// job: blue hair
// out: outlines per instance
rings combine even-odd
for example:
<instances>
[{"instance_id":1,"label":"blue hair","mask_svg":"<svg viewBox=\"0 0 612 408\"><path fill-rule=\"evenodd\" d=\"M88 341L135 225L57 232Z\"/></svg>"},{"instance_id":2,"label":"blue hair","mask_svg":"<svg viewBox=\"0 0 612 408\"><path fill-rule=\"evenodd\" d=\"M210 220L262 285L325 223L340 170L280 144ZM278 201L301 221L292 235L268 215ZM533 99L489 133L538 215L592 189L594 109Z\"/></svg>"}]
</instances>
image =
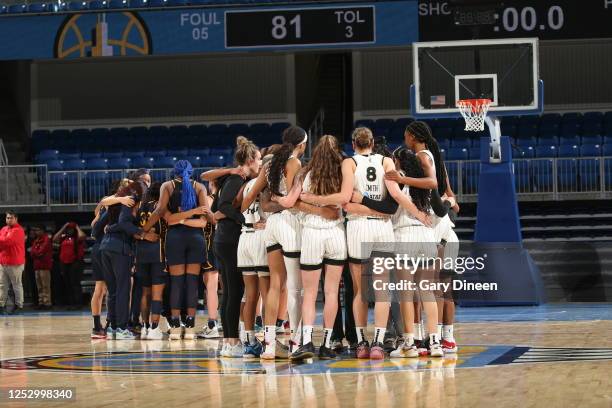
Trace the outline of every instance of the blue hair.
<instances>
[{"instance_id":1,"label":"blue hair","mask_svg":"<svg viewBox=\"0 0 612 408\"><path fill-rule=\"evenodd\" d=\"M186 160L179 160L175 165L174 170L174 174L182 178L181 208L182 211L188 211L196 207L196 196L195 191L190 181L190 178L193 172L193 168L190 162Z\"/></svg>"}]
</instances>

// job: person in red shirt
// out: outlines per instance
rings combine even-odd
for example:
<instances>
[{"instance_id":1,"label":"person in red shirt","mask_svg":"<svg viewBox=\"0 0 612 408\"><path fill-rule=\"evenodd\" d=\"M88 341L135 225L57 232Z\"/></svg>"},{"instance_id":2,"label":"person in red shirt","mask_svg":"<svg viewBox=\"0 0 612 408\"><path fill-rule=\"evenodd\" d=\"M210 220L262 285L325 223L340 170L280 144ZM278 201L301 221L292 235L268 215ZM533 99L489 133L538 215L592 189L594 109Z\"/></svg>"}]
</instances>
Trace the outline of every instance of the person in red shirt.
<instances>
[{"instance_id":1,"label":"person in red shirt","mask_svg":"<svg viewBox=\"0 0 612 408\"><path fill-rule=\"evenodd\" d=\"M36 282L38 293L38 304L40 309L49 309L52 307L51 296L51 271L53 264L53 246L50 238L42 226L37 226L33 228L35 236L30 251L33 262L33 268L35 272Z\"/></svg>"},{"instance_id":2,"label":"person in red shirt","mask_svg":"<svg viewBox=\"0 0 612 408\"><path fill-rule=\"evenodd\" d=\"M0 313L4 314L8 296L9 284L12 288L15 295L15 307L12 312L14 314L19 313L23 308L24 295L23 297L22 274L24 269L25 259L25 233L22 227L18 223L18 218L16 213L9 210L6 214L6 225L0 231Z\"/></svg>"},{"instance_id":3,"label":"person in red shirt","mask_svg":"<svg viewBox=\"0 0 612 408\"><path fill-rule=\"evenodd\" d=\"M82 295L81 282L86 235L75 222L67 222L54 236L52 241L60 243L60 248L59 255L61 275L66 289L67 301L69 308L74 310L79 309L82 305Z\"/></svg>"}]
</instances>

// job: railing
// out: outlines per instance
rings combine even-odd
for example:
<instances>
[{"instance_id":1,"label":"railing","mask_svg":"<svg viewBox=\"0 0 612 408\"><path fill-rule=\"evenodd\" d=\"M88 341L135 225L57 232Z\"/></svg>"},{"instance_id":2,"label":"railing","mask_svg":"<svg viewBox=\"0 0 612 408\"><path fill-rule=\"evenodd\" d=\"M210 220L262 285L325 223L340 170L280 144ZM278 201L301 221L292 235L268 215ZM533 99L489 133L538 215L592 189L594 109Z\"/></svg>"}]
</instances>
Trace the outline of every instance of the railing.
<instances>
[{"instance_id":1,"label":"railing","mask_svg":"<svg viewBox=\"0 0 612 408\"><path fill-rule=\"evenodd\" d=\"M108 194L111 181L127 177L131 170L124 169L104 170L47 171L47 165L14 165L12 166L0 166L0 207L40 208L45 207L49 210L64 207L72 207L83 208L93 206L104 196ZM596 158L517 159L513 161L515 185L519 200L526 201L612 198L612 157L594 157ZM451 185L460 202L474 202L477 198L481 162L477 161L445 161ZM151 169L152 182L162 182L171 178L172 169ZM199 180L199 174L208 168L199 168L194 170L194 177Z\"/></svg>"},{"instance_id":2,"label":"railing","mask_svg":"<svg viewBox=\"0 0 612 408\"><path fill-rule=\"evenodd\" d=\"M315 117L313 121L308 129L308 134L309 138L306 152L305 156L310 159L312 152L313 148L316 144L321 136L322 136L324 131L323 127L324 123L325 112L323 108L320 108Z\"/></svg>"},{"instance_id":3,"label":"railing","mask_svg":"<svg viewBox=\"0 0 612 408\"><path fill-rule=\"evenodd\" d=\"M4 144L2 139L0 139L0 166L7 166L8 164L8 158Z\"/></svg>"}]
</instances>

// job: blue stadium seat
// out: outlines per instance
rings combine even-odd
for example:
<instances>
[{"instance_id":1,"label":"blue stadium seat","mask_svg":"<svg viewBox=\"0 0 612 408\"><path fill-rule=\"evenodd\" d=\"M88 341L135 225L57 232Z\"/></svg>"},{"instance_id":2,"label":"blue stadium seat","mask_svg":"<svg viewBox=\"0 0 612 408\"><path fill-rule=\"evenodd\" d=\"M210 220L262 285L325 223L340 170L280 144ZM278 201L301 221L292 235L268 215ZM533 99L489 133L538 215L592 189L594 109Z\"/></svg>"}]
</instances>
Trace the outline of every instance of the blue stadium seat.
<instances>
[{"instance_id":1,"label":"blue stadium seat","mask_svg":"<svg viewBox=\"0 0 612 408\"><path fill-rule=\"evenodd\" d=\"M250 136L253 132L250 132L249 127L249 125L245 124L233 124L228 126L228 128L227 133L232 136L234 137L240 135L246 136Z\"/></svg>"},{"instance_id":2,"label":"blue stadium seat","mask_svg":"<svg viewBox=\"0 0 612 408\"><path fill-rule=\"evenodd\" d=\"M537 137L538 133L538 127L536 123L531 123L533 124L521 124L518 128L517 130L516 137L520 138L524 138Z\"/></svg>"},{"instance_id":3,"label":"blue stadium seat","mask_svg":"<svg viewBox=\"0 0 612 408\"><path fill-rule=\"evenodd\" d=\"M590 145L582 145L580 148L580 155L583 157L596 157L601 156L602 150L600 145L598 144L593 144L595 145L588 144Z\"/></svg>"},{"instance_id":4,"label":"blue stadium seat","mask_svg":"<svg viewBox=\"0 0 612 408\"><path fill-rule=\"evenodd\" d=\"M374 127L380 128L389 129L395 126L395 120L391 119L379 119L374 122Z\"/></svg>"},{"instance_id":5,"label":"blue stadium seat","mask_svg":"<svg viewBox=\"0 0 612 408\"><path fill-rule=\"evenodd\" d=\"M518 125L519 127L528 126L536 126L536 128L540 121L540 117L532 115L526 115L524 116L520 116L518 120Z\"/></svg>"},{"instance_id":6,"label":"blue stadium seat","mask_svg":"<svg viewBox=\"0 0 612 408\"><path fill-rule=\"evenodd\" d=\"M575 122L569 122L571 123L566 123L562 125L560 135L561 133L561 137L572 136L577 135L581 133L581 126L579 123Z\"/></svg>"},{"instance_id":7,"label":"blue stadium seat","mask_svg":"<svg viewBox=\"0 0 612 408\"><path fill-rule=\"evenodd\" d=\"M583 135L581 139L582 144L592 144L590 145L599 144L603 144L603 138L601 135L597 135L585 136Z\"/></svg>"},{"instance_id":8,"label":"blue stadium seat","mask_svg":"<svg viewBox=\"0 0 612 408\"><path fill-rule=\"evenodd\" d=\"M440 154L442 158L442 160L447 160L447 152L449 148L440 148ZM352 147L351 150L352 152Z\"/></svg>"},{"instance_id":9,"label":"blue stadium seat","mask_svg":"<svg viewBox=\"0 0 612 408\"><path fill-rule=\"evenodd\" d=\"M604 114L601 112L585 112L583 116L583 122L585 125L589 123L597 123L601 124L603 122L604 118Z\"/></svg>"},{"instance_id":10,"label":"blue stadium seat","mask_svg":"<svg viewBox=\"0 0 612 408\"><path fill-rule=\"evenodd\" d=\"M228 129L227 125L223 124L213 124L215 125L211 125L208 127L208 131L209 133L218 134L226 134Z\"/></svg>"},{"instance_id":11,"label":"blue stadium seat","mask_svg":"<svg viewBox=\"0 0 612 408\"><path fill-rule=\"evenodd\" d=\"M469 157L470 160L480 160L480 146L475 146L477 147L472 147L468 149Z\"/></svg>"},{"instance_id":12,"label":"blue stadium seat","mask_svg":"<svg viewBox=\"0 0 612 408\"><path fill-rule=\"evenodd\" d=\"M556 124L557 126L561 123L562 119L561 115L557 113L546 113L548 114L543 114L540 119L540 123L541 127L543 125Z\"/></svg>"},{"instance_id":13,"label":"blue stadium seat","mask_svg":"<svg viewBox=\"0 0 612 408\"><path fill-rule=\"evenodd\" d=\"M539 135L540 137L544 136L548 137L549 136L558 136L559 134L559 125L556 123L552 123L548 124L542 125L539 128Z\"/></svg>"},{"instance_id":14,"label":"blue stadium seat","mask_svg":"<svg viewBox=\"0 0 612 408\"><path fill-rule=\"evenodd\" d=\"M130 0L129 5L130 7L137 8L143 8L148 7L148 0Z\"/></svg>"},{"instance_id":15,"label":"blue stadium seat","mask_svg":"<svg viewBox=\"0 0 612 408\"><path fill-rule=\"evenodd\" d=\"M524 147L517 151L513 151L513 156L518 159L523 158L534 158L535 156L535 150L533 146L527 146L529 147Z\"/></svg>"},{"instance_id":16,"label":"blue stadium seat","mask_svg":"<svg viewBox=\"0 0 612 408\"><path fill-rule=\"evenodd\" d=\"M69 2L68 3L68 10L72 11L76 11L85 10L88 8L88 3L84 1L71 1Z\"/></svg>"},{"instance_id":17,"label":"blue stadium seat","mask_svg":"<svg viewBox=\"0 0 612 408\"><path fill-rule=\"evenodd\" d=\"M167 4L171 6L182 6L187 5L189 4L189 0L168 0Z\"/></svg>"},{"instance_id":18,"label":"blue stadium seat","mask_svg":"<svg viewBox=\"0 0 612 408\"><path fill-rule=\"evenodd\" d=\"M454 134L453 129L452 127L438 127L433 131L434 137L438 140L444 138L448 139L452 138ZM402 127L397 128L399 129L403 137L404 131L405 129Z\"/></svg>"},{"instance_id":19,"label":"blue stadium seat","mask_svg":"<svg viewBox=\"0 0 612 408\"><path fill-rule=\"evenodd\" d=\"M188 128L189 134L198 138L204 137L208 132L208 128L204 125L193 125Z\"/></svg>"},{"instance_id":20,"label":"blue stadium seat","mask_svg":"<svg viewBox=\"0 0 612 408\"><path fill-rule=\"evenodd\" d=\"M393 141L398 143L402 143L404 139L404 128L402 127L395 126L390 129L390 130L388 134L388 141ZM436 134L436 139L437 137L438 141L441 136L438 134Z\"/></svg>"},{"instance_id":21,"label":"blue stadium seat","mask_svg":"<svg viewBox=\"0 0 612 408\"><path fill-rule=\"evenodd\" d=\"M168 154L166 150L153 150L149 151L146 151L144 155L144 156L148 157L152 157L156 159L157 161L157 159L166 157Z\"/></svg>"},{"instance_id":22,"label":"blue stadium seat","mask_svg":"<svg viewBox=\"0 0 612 408\"><path fill-rule=\"evenodd\" d=\"M516 140L517 145L523 147L536 146L537 144L537 139L534 137L518 137Z\"/></svg>"},{"instance_id":23,"label":"blue stadium seat","mask_svg":"<svg viewBox=\"0 0 612 408\"><path fill-rule=\"evenodd\" d=\"M472 141L469 137L465 136L455 136L455 137L451 139L451 144L452 148L470 148L472 145Z\"/></svg>"},{"instance_id":24,"label":"blue stadium seat","mask_svg":"<svg viewBox=\"0 0 612 408\"><path fill-rule=\"evenodd\" d=\"M468 152L467 148L463 148L453 147L448 149L446 153L446 159L449 160L468 160Z\"/></svg>"},{"instance_id":25,"label":"blue stadium seat","mask_svg":"<svg viewBox=\"0 0 612 408\"><path fill-rule=\"evenodd\" d=\"M155 158L151 157L131 157L131 164L133 168L147 168L149 169L154 167Z\"/></svg>"},{"instance_id":26,"label":"blue stadium seat","mask_svg":"<svg viewBox=\"0 0 612 408\"><path fill-rule=\"evenodd\" d=\"M578 161L580 183L580 187L582 191L596 191L600 190L600 182L599 178L600 174L600 159L582 159Z\"/></svg>"},{"instance_id":27,"label":"blue stadium seat","mask_svg":"<svg viewBox=\"0 0 612 408\"><path fill-rule=\"evenodd\" d=\"M221 167L225 166L226 162L226 158L225 156L217 155L212 155L201 159L201 166L206 167Z\"/></svg>"},{"instance_id":28,"label":"blue stadium seat","mask_svg":"<svg viewBox=\"0 0 612 408\"><path fill-rule=\"evenodd\" d=\"M442 148L446 149L450 148L451 144L451 140L446 138L436 138L439 146Z\"/></svg>"},{"instance_id":29,"label":"blue stadium seat","mask_svg":"<svg viewBox=\"0 0 612 408\"><path fill-rule=\"evenodd\" d=\"M8 13L13 14L23 13L27 12L28 8L27 4L13 4L8 6Z\"/></svg>"},{"instance_id":30,"label":"blue stadium seat","mask_svg":"<svg viewBox=\"0 0 612 408\"><path fill-rule=\"evenodd\" d=\"M108 169L108 160L105 158L92 158L94 159L89 159L85 161L85 163L86 169L91 170L103 170Z\"/></svg>"},{"instance_id":31,"label":"blue stadium seat","mask_svg":"<svg viewBox=\"0 0 612 408\"><path fill-rule=\"evenodd\" d=\"M603 156L612 156L612 143L608 143L610 144L605 144L603 147Z\"/></svg>"},{"instance_id":32,"label":"blue stadium seat","mask_svg":"<svg viewBox=\"0 0 612 408\"><path fill-rule=\"evenodd\" d=\"M186 148L182 148L184 149L179 149L167 150L167 156L169 156L176 157L180 159L185 156L188 155L188 149Z\"/></svg>"},{"instance_id":33,"label":"blue stadium seat","mask_svg":"<svg viewBox=\"0 0 612 408\"><path fill-rule=\"evenodd\" d=\"M161 157L155 158L155 162L154 164L155 168L174 168L174 166L176 162L176 158L172 157L164 156L166 157Z\"/></svg>"},{"instance_id":34,"label":"blue stadium seat","mask_svg":"<svg viewBox=\"0 0 612 408\"><path fill-rule=\"evenodd\" d=\"M581 123L583 118L581 113L566 113L562 115L562 122L563 124L576 122Z\"/></svg>"},{"instance_id":35,"label":"blue stadium seat","mask_svg":"<svg viewBox=\"0 0 612 408\"><path fill-rule=\"evenodd\" d=\"M582 135L585 136L590 136L601 135L603 132L603 128L601 122L597 123L585 123L582 127Z\"/></svg>"},{"instance_id":36,"label":"blue stadium seat","mask_svg":"<svg viewBox=\"0 0 612 408\"><path fill-rule=\"evenodd\" d=\"M63 162L63 168L66 170L84 170L86 166L86 161L81 159L72 159L64 161ZM93 160L95 159L90 159Z\"/></svg>"},{"instance_id":37,"label":"blue stadium seat","mask_svg":"<svg viewBox=\"0 0 612 408\"><path fill-rule=\"evenodd\" d=\"M82 159L80 152L60 152L57 157L60 160Z\"/></svg>"},{"instance_id":38,"label":"blue stadium seat","mask_svg":"<svg viewBox=\"0 0 612 408\"><path fill-rule=\"evenodd\" d=\"M277 137L287 128L291 126L291 124L287 122L278 122L270 125L270 133L275 133Z\"/></svg>"},{"instance_id":39,"label":"blue stadium seat","mask_svg":"<svg viewBox=\"0 0 612 408\"><path fill-rule=\"evenodd\" d=\"M43 13L49 11L49 5L46 3L33 3L28 5L28 10L26 10L30 13Z\"/></svg>"},{"instance_id":40,"label":"blue stadium seat","mask_svg":"<svg viewBox=\"0 0 612 408\"><path fill-rule=\"evenodd\" d=\"M89 2L89 9L91 10L95 10L106 9L108 6L108 2L105 0L92 0L90 1Z\"/></svg>"},{"instance_id":41,"label":"blue stadium seat","mask_svg":"<svg viewBox=\"0 0 612 408\"><path fill-rule=\"evenodd\" d=\"M57 160L60 152L57 150L53 149L49 149L47 150L43 150L39 152L36 156L36 161L39 162L44 162L50 160Z\"/></svg>"},{"instance_id":42,"label":"blue stadium seat","mask_svg":"<svg viewBox=\"0 0 612 408\"><path fill-rule=\"evenodd\" d=\"M121 150L112 150L114 151L109 151L105 152L103 156L100 156L109 159L123 158L125 155L125 153Z\"/></svg>"},{"instance_id":43,"label":"blue stadium seat","mask_svg":"<svg viewBox=\"0 0 612 408\"><path fill-rule=\"evenodd\" d=\"M4 14L8 12L8 7L6 5L2 4L0 6L0 14Z\"/></svg>"},{"instance_id":44,"label":"blue stadium seat","mask_svg":"<svg viewBox=\"0 0 612 408\"><path fill-rule=\"evenodd\" d=\"M128 8L129 6L128 0L110 0L109 4L109 8L113 9Z\"/></svg>"},{"instance_id":45,"label":"blue stadium seat","mask_svg":"<svg viewBox=\"0 0 612 408\"><path fill-rule=\"evenodd\" d=\"M559 143L559 137L555 135L555 136L550 135L548 136L541 135L538 139L538 145L548 146L553 145L558 145Z\"/></svg>"},{"instance_id":46,"label":"blue stadium seat","mask_svg":"<svg viewBox=\"0 0 612 408\"><path fill-rule=\"evenodd\" d=\"M100 158L104 156L102 152L85 151L87 152L81 152L81 158L84 159ZM108 157L107 158L109 157L105 156L103 157Z\"/></svg>"},{"instance_id":47,"label":"blue stadium seat","mask_svg":"<svg viewBox=\"0 0 612 408\"><path fill-rule=\"evenodd\" d=\"M355 122L355 127L366 127L371 129L374 125L374 121L369 119L362 119Z\"/></svg>"},{"instance_id":48,"label":"blue stadium seat","mask_svg":"<svg viewBox=\"0 0 612 408\"><path fill-rule=\"evenodd\" d=\"M557 146L537 146L535 149L535 156L538 158L544 158L557 157Z\"/></svg>"},{"instance_id":49,"label":"blue stadium seat","mask_svg":"<svg viewBox=\"0 0 612 408\"><path fill-rule=\"evenodd\" d=\"M201 161L202 161L201 157L196 155L197 156L184 156L184 159L190 162L192 166L192 167L196 168L197 167L201 167Z\"/></svg>"},{"instance_id":50,"label":"blue stadium seat","mask_svg":"<svg viewBox=\"0 0 612 408\"><path fill-rule=\"evenodd\" d=\"M63 161L59 160L48 160L47 162L46 160L47 169L50 171L59 171L64 170L64 168Z\"/></svg>"},{"instance_id":51,"label":"blue stadium seat","mask_svg":"<svg viewBox=\"0 0 612 408\"><path fill-rule=\"evenodd\" d=\"M190 156L199 156L201 157L208 156L210 152L210 149L208 148L203 148L199 149L189 149L188 154Z\"/></svg>"},{"instance_id":52,"label":"blue stadium seat","mask_svg":"<svg viewBox=\"0 0 612 408\"><path fill-rule=\"evenodd\" d=\"M507 136L511 138L515 138L517 130L517 129L516 125L512 124L506 124L504 120L502 120L501 128L501 132L503 136Z\"/></svg>"},{"instance_id":53,"label":"blue stadium seat","mask_svg":"<svg viewBox=\"0 0 612 408\"><path fill-rule=\"evenodd\" d=\"M133 160L136 158L141 158L145 156L145 152L143 151L128 151L124 152L124 154L125 157L129 157L132 161Z\"/></svg>"},{"instance_id":54,"label":"blue stadium seat","mask_svg":"<svg viewBox=\"0 0 612 408\"><path fill-rule=\"evenodd\" d=\"M560 145L579 145L581 142L580 138L578 135L574 134L575 135L571 135L561 136L559 142Z\"/></svg>"},{"instance_id":55,"label":"blue stadium seat","mask_svg":"<svg viewBox=\"0 0 612 408\"><path fill-rule=\"evenodd\" d=\"M578 146L579 145L560 145L558 151L558 157L563 158L579 157L580 155L580 150Z\"/></svg>"},{"instance_id":56,"label":"blue stadium seat","mask_svg":"<svg viewBox=\"0 0 612 408\"><path fill-rule=\"evenodd\" d=\"M131 165L131 159L126 157L122 158L116 158L108 159L108 168L111 169L128 169L132 168Z\"/></svg>"},{"instance_id":57,"label":"blue stadium seat","mask_svg":"<svg viewBox=\"0 0 612 408\"><path fill-rule=\"evenodd\" d=\"M172 138L172 140L183 140L189 133L188 127L183 125L177 125L173 126L169 126L169 132Z\"/></svg>"},{"instance_id":58,"label":"blue stadium seat","mask_svg":"<svg viewBox=\"0 0 612 408\"><path fill-rule=\"evenodd\" d=\"M530 164L533 182L535 191L540 192L553 192L553 160L532 160Z\"/></svg>"},{"instance_id":59,"label":"blue stadium seat","mask_svg":"<svg viewBox=\"0 0 612 408\"><path fill-rule=\"evenodd\" d=\"M209 153L211 156L218 155L232 155L232 149L228 147L214 147L216 148L211 148Z\"/></svg>"}]
</instances>

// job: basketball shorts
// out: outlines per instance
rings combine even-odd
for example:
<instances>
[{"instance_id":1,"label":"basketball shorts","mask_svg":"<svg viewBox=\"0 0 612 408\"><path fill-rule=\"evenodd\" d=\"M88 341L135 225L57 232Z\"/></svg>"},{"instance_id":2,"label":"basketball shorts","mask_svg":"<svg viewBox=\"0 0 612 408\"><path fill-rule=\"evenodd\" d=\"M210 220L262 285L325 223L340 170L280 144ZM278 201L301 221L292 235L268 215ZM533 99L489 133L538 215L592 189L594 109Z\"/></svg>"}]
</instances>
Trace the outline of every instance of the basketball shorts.
<instances>
[{"instance_id":1,"label":"basketball shorts","mask_svg":"<svg viewBox=\"0 0 612 408\"><path fill-rule=\"evenodd\" d=\"M166 262L168 266L195 264L206 264L207 258L206 245L203 230L199 228L195 228L182 225L169 227L166 237L165 246Z\"/></svg>"},{"instance_id":2,"label":"basketball shorts","mask_svg":"<svg viewBox=\"0 0 612 408\"><path fill-rule=\"evenodd\" d=\"M237 253L237 264L239 271L241 271L243 275L250 275L269 276L269 270L267 258L265 235L265 230L256 230L252 231L243 231L240 236Z\"/></svg>"},{"instance_id":3,"label":"basketball shorts","mask_svg":"<svg viewBox=\"0 0 612 408\"><path fill-rule=\"evenodd\" d=\"M396 253L413 258L437 258L437 242L434 236L433 229L420 225L413 226L408 226L399 228L394 231L396 243Z\"/></svg>"},{"instance_id":4,"label":"basketball shorts","mask_svg":"<svg viewBox=\"0 0 612 408\"><path fill-rule=\"evenodd\" d=\"M434 215L432 217L435 242L440 243L443 239L447 241L451 231L454 226L448 215L441 218Z\"/></svg>"},{"instance_id":5,"label":"basketball shorts","mask_svg":"<svg viewBox=\"0 0 612 408\"><path fill-rule=\"evenodd\" d=\"M344 265L347 255L346 233L343 224L339 224L331 228L319 229L304 227L302 231L302 243L300 259L300 268L303 270L317 270L322 268L324 264L335 265Z\"/></svg>"},{"instance_id":6,"label":"basketball shorts","mask_svg":"<svg viewBox=\"0 0 612 408\"><path fill-rule=\"evenodd\" d=\"M289 211L286 210L279 213L273 214L266 220L265 237L265 244L268 252L281 249L285 256L298 258L301 248L301 233L302 227L298 217Z\"/></svg>"},{"instance_id":7,"label":"basketball shorts","mask_svg":"<svg viewBox=\"0 0 612 408\"><path fill-rule=\"evenodd\" d=\"M149 287L153 285L158 285L166 283L167 274L164 270L163 266L161 262L152 262L148 263L136 263L136 276L141 279L142 285L144 287Z\"/></svg>"},{"instance_id":8,"label":"basketball shorts","mask_svg":"<svg viewBox=\"0 0 612 408\"><path fill-rule=\"evenodd\" d=\"M361 217L348 220L346 229L347 235L348 261L352 263L367 263L373 252L393 253L395 240L392 223L390 219L367 217Z\"/></svg>"}]
</instances>

